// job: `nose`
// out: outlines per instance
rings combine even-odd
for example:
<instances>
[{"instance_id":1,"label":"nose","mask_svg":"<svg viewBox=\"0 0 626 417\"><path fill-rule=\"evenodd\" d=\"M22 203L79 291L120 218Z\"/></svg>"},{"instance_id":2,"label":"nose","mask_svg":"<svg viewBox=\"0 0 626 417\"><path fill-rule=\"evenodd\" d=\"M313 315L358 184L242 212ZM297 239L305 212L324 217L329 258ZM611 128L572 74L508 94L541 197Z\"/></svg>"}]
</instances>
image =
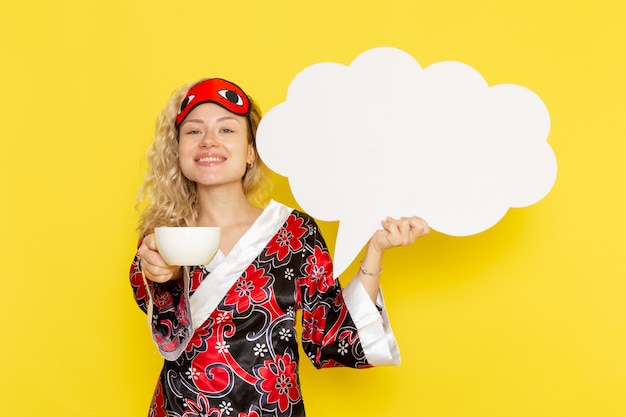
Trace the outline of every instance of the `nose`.
<instances>
[{"instance_id":1,"label":"nose","mask_svg":"<svg viewBox=\"0 0 626 417\"><path fill-rule=\"evenodd\" d=\"M207 131L203 136L201 141L200 146L206 148L216 146L217 142L215 136L211 131Z\"/></svg>"}]
</instances>

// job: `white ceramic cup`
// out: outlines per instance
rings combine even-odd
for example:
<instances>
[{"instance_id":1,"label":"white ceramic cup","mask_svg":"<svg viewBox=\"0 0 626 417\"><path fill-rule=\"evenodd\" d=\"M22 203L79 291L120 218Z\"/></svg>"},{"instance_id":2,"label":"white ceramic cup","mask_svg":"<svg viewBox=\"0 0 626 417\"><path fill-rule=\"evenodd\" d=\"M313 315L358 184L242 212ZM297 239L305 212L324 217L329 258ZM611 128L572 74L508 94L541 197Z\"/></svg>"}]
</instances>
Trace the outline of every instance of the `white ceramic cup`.
<instances>
[{"instance_id":1,"label":"white ceramic cup","mask_svg":"<svg viewBox=\"0 0 626 417\"><path fill-rule=\"evenodd\" d=\"M170 265L190 266L191 265L206 265L212 260L219 247L221 235L221 228L217 227L156 227L155 232L156 244L159 252L163 259Z\"/></svg>"}]
</instances>

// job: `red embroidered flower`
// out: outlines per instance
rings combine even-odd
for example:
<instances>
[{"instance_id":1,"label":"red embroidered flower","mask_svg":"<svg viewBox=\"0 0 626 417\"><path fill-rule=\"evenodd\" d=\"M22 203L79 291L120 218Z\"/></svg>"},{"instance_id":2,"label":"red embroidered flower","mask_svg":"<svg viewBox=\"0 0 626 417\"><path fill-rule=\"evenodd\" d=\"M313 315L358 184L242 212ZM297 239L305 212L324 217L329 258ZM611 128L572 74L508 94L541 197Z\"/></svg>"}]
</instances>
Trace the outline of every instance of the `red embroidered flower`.
<instances>
[{"instance_id":1,"label":"red embroidered flower","mask_svg":"<svg viewBox=\"0 0 626 417\"><path fill-rule=\"evenodd\" d=\"M259 412L255 411L251 411L248 413L244 412L240 412L237 417L260 417Z\"/></svg>"},{"instance_id":2,"label":"red embroidered flower","mask_svg":"<svg viewBox=\"0 0 626 417\"><path fill-rule=\"evenodd\" d=\"M327 309L324 305L320 305L312 312L305 310L303 312L303 332L302 336L304 340L308 340L316 344L321 344L322 342L326 319Z\"/></svg>"},{"instance_id":3,"label":"red embroidered flower","mask_svg":"<svg viewBox=\"0 0 626 417\"><path fill-rule=\"evenodd\" d=\"M137 301L143 303L147 305L148 301L148 296L142 273L139 267L137 256L131 265L130 274L130 282L133 289L135 293L135 297Z\"/></svg>"},{"instance_id":4,"label":"red embroidered flower","mask_svg":"<svg viewBox=\"0 0 626 417\"><path fill-rule=\"evenodd\" d=\"M221 413L219 408L211 408L208 400L204 394L199 393L197 397L197 401L195 402L189 399L185 400L188 410L183 415L183 417L219 417Z\"/></svg>"},{"instance_id":5,"label":"red embroidered flower","mask_svg":"<svg viewBox=\"0 0 626 417\"><path fill-rule=\"evenodd\" d=\"M281 228L275 236L269 243L267 247L267 255L271 255L276 254L277 258L281 261L285 259L291 251L299 250L304 246L300 238L307 232L308 228L302 226L304 219L296 216L292 214L286 223L285 227Z\"/></svg>"},{"instance_id":6,"label":"red embroidered flower","mask_svg":"<svg viewBox=\"0 0 626 417\"><path fill-rule=\"evenodd\" d=\"M193 336L186 346L185 351L188 352L192 352L195 348L199 353L208 351L208 341L213 335L213 325L205 325L200 327L194 332Z\"/></svg>"},{"instance_id":7,"label":"red embroidered flower","mask_svg":"<svg viewBox=\"0 0 626 417\"><path fill-rule=\"evenodd\" d=\"M155 390L152 401L150 407L149 413L149 417L166 417L166 412L164 408L164 399L162 393L162 386L160 381L159 381Z\"/></svg>"},{"instance_id":8,"label":"red embroidered flower","mask_svg":"<svg viewBox=\"0 0 626 417\"><path fill-rule=\"evenodd\" d=\"M236 305L237 312L241 313L246 311L253 302L260 303L266 300L269 296L269 291L266 289L271 278L264 274L264 269L258 269L252 264L239 279L224 301L225 305Z\"/></svg>"},{"instance_id":9,"label":"red embroidered flower","mask_svg":"<svg viewBox=\"0 0 626 417\"><path fill-rule=\"evenodd\" d=\"M169 293L165 292L157 294L155 294L154 303L156 305L162 309L164 309L168 307L172 307L173 303L173 301Z\"/></svg>"},{"instance_id":10,"label":"red embroidered flower","mask_svg":"<svg viewBox=\"0 0 626 417\"><path fill-rule=\"evenodd\" d=\"M305 269L306 272L310 281L308 288L309 296L313 296L316 292L326 292L328 288L334 285L333 270L332 261L328 252L322 250L320 247L316 246L312 255L307 258L307 263Z\"/></svg>"},{"instance_id":11,"label":"red embroidered flower","mask_svg":"<svg viewBox=\"0 0 626 417\"><path fill-rule=\"evenodd\" d=\"M261 368L256 371L261 380L257 385L263 393L262 395L268 404L276 404L282 414L289 408L290 403L294 403L300 400L300 393L297 381L296 371L297 365L293 362L290 354L285 354L284 356L280 355L273 359L266 360Z\"/></svg>"}]
</instances>

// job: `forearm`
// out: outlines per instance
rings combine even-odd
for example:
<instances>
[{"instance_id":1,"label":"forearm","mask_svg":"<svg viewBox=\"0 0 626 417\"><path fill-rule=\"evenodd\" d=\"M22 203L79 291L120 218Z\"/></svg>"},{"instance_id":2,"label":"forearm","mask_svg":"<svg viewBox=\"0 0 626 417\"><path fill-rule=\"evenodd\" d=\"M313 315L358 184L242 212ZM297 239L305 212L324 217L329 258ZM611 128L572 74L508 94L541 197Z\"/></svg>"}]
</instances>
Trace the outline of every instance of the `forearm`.
<instances>
[{"instance_id":1,"label":"forearm","mask_svg":"<svg viewBox=\"0 0 626 417\"><path fill-rule=\"evenodd\" d=\"M365 257L361 263L359 271L357 274L359 280L374 303L376 303L378 293L380 285L380 275L382 268L383 253L387 249L400 246L404 246L412 243L418 238L428 233L430 229L424 220L414 216L410 218L403 217L399 220L395 220L389 217L381 222L383 229L376 231L368 243L366 251Z\"/></svg>"},{"instance_id":2,"label":"forearm","mask_svg":"<svg viewBox=\"0 0 626 417\"><path fill-rule=\"evenodd\" d=\"M383 253L372 247L371 242L367 247L364 259L361 262L357 276L373 303L376 303L377 298L380 286L380 272L382 271Z\"/></svg>"}]
</instances>

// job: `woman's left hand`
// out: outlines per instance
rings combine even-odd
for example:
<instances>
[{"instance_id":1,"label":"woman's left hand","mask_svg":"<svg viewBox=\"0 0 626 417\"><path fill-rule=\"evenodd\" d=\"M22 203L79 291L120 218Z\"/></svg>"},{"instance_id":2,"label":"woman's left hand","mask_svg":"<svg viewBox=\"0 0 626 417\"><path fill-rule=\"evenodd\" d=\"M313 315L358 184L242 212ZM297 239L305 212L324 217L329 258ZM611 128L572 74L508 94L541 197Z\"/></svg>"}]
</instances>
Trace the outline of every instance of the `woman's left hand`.
<instances>
[{"instance_id":1,"label":"woman's left hand","mask_svg":"<svg viewBox=\"0 0 626 417\"><path fill-rule=\"evenodd\" d=\"M393 247L404 246L411 244L421 237L429 233L430 229L427 223L422 219L416 216L411 217L403 217L399 219L395 219L388 217L381 222L383 229L375 232L370 241L370 245L381 255L385 250Z\"/></svg>"},{"instance_id":2,"label":"woman's left hand","mask_svg":"<svg viewBox=\"0 0 626 417\"><path fill-rule=\"evenodd\" d=\"M419 238L429 233L430 229L427 223L419 217L414 216L412 217L403 217L399 219L395 219L388 217L381 222L382 229L375 232L368 243L365 256L361 264L359 271L358 276L363 286L373 302L376 303L377 297L379 292L380 274L382 271L382 261L384 251L390 248L409 245Z\"/></svg>"}]
</instances>

